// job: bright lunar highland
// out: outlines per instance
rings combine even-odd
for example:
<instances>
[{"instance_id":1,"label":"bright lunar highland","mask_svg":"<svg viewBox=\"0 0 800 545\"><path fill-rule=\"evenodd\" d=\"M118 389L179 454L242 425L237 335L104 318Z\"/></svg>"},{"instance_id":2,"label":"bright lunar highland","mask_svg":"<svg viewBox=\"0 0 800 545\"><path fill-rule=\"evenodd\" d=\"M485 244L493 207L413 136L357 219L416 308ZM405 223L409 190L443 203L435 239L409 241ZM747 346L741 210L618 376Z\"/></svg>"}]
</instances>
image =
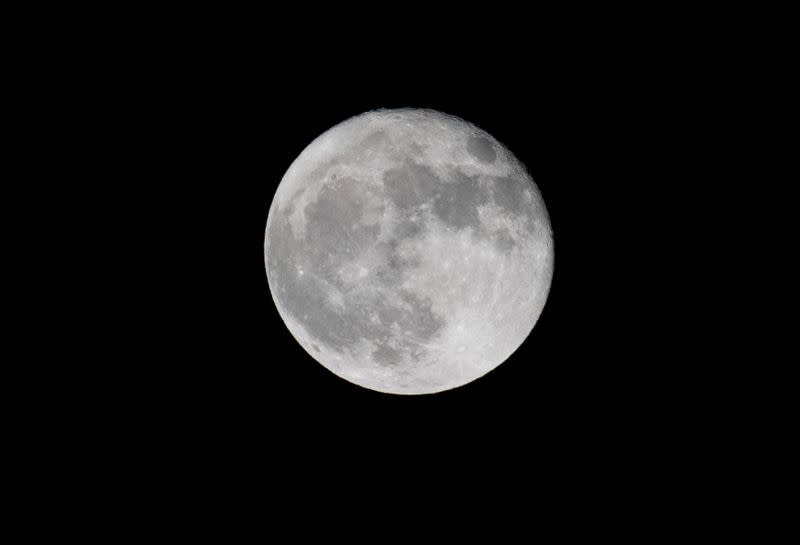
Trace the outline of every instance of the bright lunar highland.
<instances>
[{"instance_id":1,"label":"bright lunar highland","mask_svg":"<svg viewBox=\"0 0 800 545\"><path fill-rule=\"evenodd\" d=\"M269 286L278 311L292 335L315 360L340 377L368 389L397 394L427 394L451 389L475 380L505 361L527 339L544 307L553 274L553 239L548 213L536 184L512 153L485 131L463 120L431 110L405 109L372 111L352 118L319 135L294 161L280 183L270 209L266 228L265 257Z\"/></svg>"}]
</instances>

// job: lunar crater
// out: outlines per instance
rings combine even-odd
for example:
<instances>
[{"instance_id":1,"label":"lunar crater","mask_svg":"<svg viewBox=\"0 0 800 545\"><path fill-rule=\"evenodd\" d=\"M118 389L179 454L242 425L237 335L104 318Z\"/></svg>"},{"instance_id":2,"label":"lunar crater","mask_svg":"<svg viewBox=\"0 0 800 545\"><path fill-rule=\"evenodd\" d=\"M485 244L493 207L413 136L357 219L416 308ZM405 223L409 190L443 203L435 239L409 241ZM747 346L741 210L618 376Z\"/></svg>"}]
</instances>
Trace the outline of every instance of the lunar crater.
<instances>
[{"instance_id":1,"label":"lunar crater","mask_svg":"<svg viewBox=\"0 0 800 545\"><path fill-rule=\"evenodd\" d=\"M481 136L472 136L468 138L467 149L470 154L483 163L493 163L495 160L497 155L493 145L488 138Z\"/></svg>"}]
</instances>

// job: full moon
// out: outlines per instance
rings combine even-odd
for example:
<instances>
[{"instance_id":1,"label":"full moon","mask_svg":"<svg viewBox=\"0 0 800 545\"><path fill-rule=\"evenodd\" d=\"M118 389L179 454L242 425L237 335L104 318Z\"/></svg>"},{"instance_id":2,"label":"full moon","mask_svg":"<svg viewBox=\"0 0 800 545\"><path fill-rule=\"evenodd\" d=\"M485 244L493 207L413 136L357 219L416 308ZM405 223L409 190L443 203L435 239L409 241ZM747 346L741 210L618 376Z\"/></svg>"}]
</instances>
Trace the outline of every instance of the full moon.
<instances>
[{"instance_id":1,"label":"full moon","mask_svg":"<svg viewBox=\"0 0 800 545\"><path fill-rule=\"evenodd\" d=\"M291 163L276 192L269 211L265 240L265 259L268 282L276 308L295 340L321 365L350 382L377 391L396 394L428 394L455 388L477 379L507 360L530 334L545 305L553 272L553 241L549 217L540 192L522 164L495 138L467 121L430 109L375 110L349 119L320 135Z\"/></svg>"}]
</instances>

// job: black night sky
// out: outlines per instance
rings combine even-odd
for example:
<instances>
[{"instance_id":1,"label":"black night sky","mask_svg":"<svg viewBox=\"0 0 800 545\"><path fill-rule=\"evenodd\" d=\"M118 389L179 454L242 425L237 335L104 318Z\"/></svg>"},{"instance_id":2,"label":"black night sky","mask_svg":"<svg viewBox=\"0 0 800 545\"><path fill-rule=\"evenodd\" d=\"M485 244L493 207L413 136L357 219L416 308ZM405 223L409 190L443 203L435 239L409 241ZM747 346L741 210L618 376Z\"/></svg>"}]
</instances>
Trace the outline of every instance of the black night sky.
<instances>
[{"instance_id":1,"label":"black night sky","mask_svg":"<svg viewBox=\"0 0 800 545\"><path fill-rule=\"evenodd\" d=\"M492 453L520 458L544 455L549 461L579 459L586 450L600 451L612 444L647 445L682 405L671 394L680 383L686 396L688 366L669 359L673 349L660 321L671 309L663 273L675 248L661 247L654 235L648 218L664 206L659 192L665 187L662 160L654 158L663 147L652 129L668 122L670 107L655 90L665 85L648 67L653 58L624 47L552 42L545 49L521 39L455 50L446 42L429 44L429 48L375 50L350 42L329 48L299 48L255 34L229 32L221 42L211 40L167 48L147 70L148 78L128 80L126 119L143 130L135 190L150 202L143 220L152 232L154 260L142 276L156 291L129 381L141 395L141 416L154 423L153 432L170 442L209 440L211 449L233 449L250 462L268 453L288 463L300 450L306 455L324 451L327 464L357 456L374 461L385 451L424 456L462 451L477 459ZM287 167L315 137L341 121L374 108L428 107L472 121L506 145L526 166L541 191L550 215L555 241L555 274L546 307L531 335L509 360L476 382L435 395L397 396L366 390L334 376L305 353L281 321L269 293L263 257L264 234L270 202Z\"/></svg>"}]
</instances>

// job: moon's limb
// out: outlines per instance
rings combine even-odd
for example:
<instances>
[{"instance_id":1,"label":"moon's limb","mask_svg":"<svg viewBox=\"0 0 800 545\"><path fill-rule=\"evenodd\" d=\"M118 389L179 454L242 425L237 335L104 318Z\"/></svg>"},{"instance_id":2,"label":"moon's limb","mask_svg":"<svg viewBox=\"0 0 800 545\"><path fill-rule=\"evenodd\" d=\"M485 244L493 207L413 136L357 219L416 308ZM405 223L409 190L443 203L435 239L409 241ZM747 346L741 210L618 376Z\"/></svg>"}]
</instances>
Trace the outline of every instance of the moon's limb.
<instances>
[{"instance_id":1,"label":"moon's limb","mask_svg":"<svg viewBox=\"0 0 800 545\"><path fill-rule=\"evenodd\" d=\"M546 208L532 179L513 155L491 136L463 120L428 110L397 110L366 113L336 126L311 143L285 173L272 204L267 224L265 254L268 279L276 306L291 333L312 357L344 379L378 391L405 394L433 393L466 384L504 362L528 336L542 311L550 285L553 266L552 234Z\"/></svg>"}]
</instances>

